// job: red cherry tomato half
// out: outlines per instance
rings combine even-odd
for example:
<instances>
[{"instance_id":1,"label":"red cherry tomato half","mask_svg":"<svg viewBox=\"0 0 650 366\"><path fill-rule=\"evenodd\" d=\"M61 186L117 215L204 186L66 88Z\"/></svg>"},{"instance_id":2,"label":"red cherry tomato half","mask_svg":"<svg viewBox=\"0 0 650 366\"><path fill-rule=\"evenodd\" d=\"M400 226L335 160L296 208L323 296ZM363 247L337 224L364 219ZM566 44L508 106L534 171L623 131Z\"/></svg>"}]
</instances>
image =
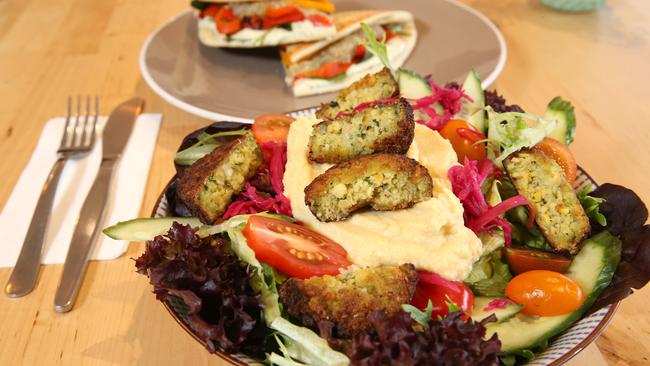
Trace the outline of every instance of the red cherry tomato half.
<instances>
[{"instance_id":1,"label":"red cherry tomato half","mask_svg":"<svg viewBox=\"0 0 650 366\"><path fill-rule=\"evenodd\" d=\"M471 314L474 303L474 296L471 290L462 282L448 281L433 273L424 271L419 271L419 280L411 304L419 309L424 310L427 306L430 300L433 306L432 318L447 315L448 309L447 301L454 304L467 314Z\"/></svg>"},{"instance_id":2,"label":"red cherry tomato half","mask_svg":"<svg viewBox=\"0 0 650 366\"><path fill-rule=\"evenodd\" d=\"M537 270L547 270L565 274L571 263L571 259L560 255L541 251L522 248L509 247L504 249L508 265L511 271L515 274L520 274L528 271Z\"/></svg>"},{"instance_id":3,"label":"red cherry tomato half","mask_svg":"<svg viewBox=\"0 0 650 366\"><path fill-rule=\"evenodd\" d=\"M583 305L585 298L584 293L579 285L570 278L557 272L542 270L533 270L516 276L510 281L506 287L505 293L507 297L524 306L522 312L527 315L544 316L553 316L566 314L574 311Z\"/></svg>"},{"instance_id":4,"label":"red cherry tomato half","mask_svg":"<svg viewBox=\"0 0 650 366\"><path fill-rule=\"evenodd\" d=\"M462 163L466 157L473 160L479 160L484 159L487 155L485 144L484 142L477 142L486 138L466 122L462 120L449 120L439 132L442 137L449 140L458 157L458 161Z\"/></svg>"},{"instance_id":5,"label":"red cherry tomato half","mask_svg":"<svg viewBox=\"0 0 650 366\"><path fill-rule=\"evenodd\" d=\"M269 142L282 143L286 143L289 130L291 124L294 120L294 118L281 114L265 114L257 117L252 125L251 130L258 144L263 144Z\"/></svg>"},{"instance_id":6,"label":"red cherry tomato half","mask_svg":"<svg viewBox=\"0 0 650 366\"><path fill-rule=\"evenodd\" d=\"M351 263L347 258L347 253L344 248L330 239L305 227L278 219L260 216L252 216L249 220L243 231L249 245L255 253L257 259L268 264L287 275L303 279L314 276L327 275L337 275L340 269L348 267Z\"/></svg>"}]
</instances>

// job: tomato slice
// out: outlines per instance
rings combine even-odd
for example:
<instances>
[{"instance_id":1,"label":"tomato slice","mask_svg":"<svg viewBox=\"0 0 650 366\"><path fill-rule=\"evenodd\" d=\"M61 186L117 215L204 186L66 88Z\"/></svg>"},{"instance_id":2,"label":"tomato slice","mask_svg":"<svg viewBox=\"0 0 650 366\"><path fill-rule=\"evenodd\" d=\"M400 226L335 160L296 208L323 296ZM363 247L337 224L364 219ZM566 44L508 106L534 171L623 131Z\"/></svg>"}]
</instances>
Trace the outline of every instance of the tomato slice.
<instances>
[{"instance_id":1,"label":"tomato slice","mask_svg":"<svg viewBox=\"0 0 650 366\"><path fill-rule=\"evenodd\" d=\"M541 270L535 270L520 274L513 278L506 287L505 293L507 297L524 306L522 312L528 315L541 316L555 316L570 313L579 308L584 302L585 298L584 293L579 285L569 277L556 272Z\"/></svg>"},{"instance_id":2,"label":"tomato slice","mask_svg":"<svg viewBox=\"0 0 650 366\"><path fill-rule=\"evenodd\" d=\"M486 158L487 154L485 144L486 143L478 141L485 139L483 135L477 131L469 124L462 120L449 120L439 132L442 137L450 141L451 144L457 155L459 162L463 163L466 157L472 160L480 160Z\"/></svg>"},{"instance_id":3,"label":"tomato slice","mask_svg":"<svg viewBox=\"0 0 650 366\"><path fill-rule=\"evenodd\" d=\"M282 143L286 143L289 130L291 124L294 120L294 118L281 114L264 114L257 117L256 118L251 128L253 134L259 145L269 142Z\"/></svg>"},{"instance_id":4,"label":"tomato slice","mask_svg":"<svg viewBox=\"0 0 650 366\"><path fill-rule=\"evenodd\" d=\"M577 176L577 164L575 158L567 146L552 138L546 137L543 140L533 147L534 150L540 151L553 158L563 169L568 182L573 185Z\"/></svg>"},{"instance_id":5,"label":"tomato slice","mask_svg":"<svg viewBox=\"0 0 650 366\"><path fill-rule=\"evenodd\" d=\"M232 8L228 7L222 7L215 16L215 20L218 31L223 34L231 35L237 32L242 29L241 20L234 15Z\"/></svg>"},{"instance_id":6,"label":"tomato slice","mask_svg":"<svg viewBox=\"0 0 650 366\"><path fill-rule=\"evenodd\" d=\"M312 22L315 26L331 26L332 24L330 20L326 17L320 14L314 14L307 16L307 19Z\"/></svg>"},{"instance_id":7,"label":"tomato slice","mask_svg":"<svg viewBox=\"0 0 650 366\"><path fill-rule=\"evenodd\" d=\"M272 8L270 7L265 9L265 14L263 22L263 29L269 29L281 25L304 20L305 16L297 7L284 7Z\"/></svg>"},{"instance_id":8,"label":"tomato slice","mask_svg":"<svg viewBox=\"0 0 650 366\"><path fill-rule=\"evenodd\" d=\"M318 69L302 73L296 76L296 79L301 78L320 78L327 79L334 78L346 72L348 68L353 64L351 63L332 62L322 66Z\"/></svg>"},{"instance_id":9,"label":"tomato slice","mask_svg":"<svg viewBox=\"0 0 650 366\"><path fill-rule=\"evenodd\" d=\"M347 253L344 248L330 239L305 227L278 219L260 216L252 216L249 220L243 231L250 247L255 253L257 259L268 264L287 275L303 279L314 276L327 275L338 275L340 268L347 268L351 263L347 258Z\"/></svg>"},{"instance_id":10,"label":"tomato slice","mask_svg":"<svg viewBox=\"0 0 650 366\"><path fill-rule=\"evenodd\" d=\"M419 309L424 310L427 306L430 300L433 306L432 317L443 316L448 312L447 301L454 304L467 314L471 314L474 303L474 296L471 290L462 282L450 281L446 280L431 272L423 271L418 271L419 279L411 304Z\"/></svg>"},{"instance_id":11,"label":"tomato slice","mask_svg":"<svg viewBox=\"0 0 650 366\"><path fill-rule=\"evenodd\" d=\"M509 267L514 274L518 274L534 270L546 270L561 273L565 273L568 269L571 263L571 259L557 254L523 248L508 247L504 249L506 257Z\"/></svg>"}]
</instances>

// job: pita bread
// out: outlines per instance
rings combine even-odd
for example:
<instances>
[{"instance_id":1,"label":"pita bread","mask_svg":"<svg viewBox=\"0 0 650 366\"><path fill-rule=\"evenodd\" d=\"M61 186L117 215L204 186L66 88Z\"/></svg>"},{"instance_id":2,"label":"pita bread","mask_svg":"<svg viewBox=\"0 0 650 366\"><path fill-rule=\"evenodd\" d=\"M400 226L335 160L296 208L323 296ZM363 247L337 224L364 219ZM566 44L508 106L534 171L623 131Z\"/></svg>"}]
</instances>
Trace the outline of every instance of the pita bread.
<instances>
[{"instance_id":1,"label":"pita bread","mask_svg":"<svg viewBox=\"0 0 650 366\"><path fill-rule=\"evenodd\" d=\"M369 25L384 25L396 23L402 24L408 36L400 36L400 48L398 52L388 44L389 56L392 67L397 68L403 65L415 46L417 38L417 30L412 16L409 12L401 11L361 10L336 13L332 16L337 30L335 35L319 41L294 44L282 47L281 52L282 61L285 66L310 58L322 50L345 37L349 36L361 29L360 23L365 23ZM380 71L383 67L378 58L374 57L359 64L353 65L344 78L335 80L304 78L294 82L292 77L287 76L285 80L292 89L295 96L304 96L325 93L343 89L367 74Z\"/></svg>"},{"instance_id":2,"label":"pita bread","mask_svg":"<svg viewBox=\"0 0 650 366\"><path fill-rule=\"evenodd\" d=\"M245 28L230 36L227 36L219 32L212 17L204 17L202 18L197 18L198 28L198 36L202 44L209 47L238 48L253 48L275 46L295 43L300 42L309 42L324 39L332 36L336 33L336 29L333 24L329 26L317 25L308 20L291 23L291 31L281 27L277 27L267 30ZM331 15L321 12L324 17L331 18ZM212 2L227 2L222 0L209 0ZM255 2L265 2L270 0L259 0ZM239 0L235 2L244 2L244 0ZM226 1L229 3L234 1Z\"/></svg>"}]
</instances>

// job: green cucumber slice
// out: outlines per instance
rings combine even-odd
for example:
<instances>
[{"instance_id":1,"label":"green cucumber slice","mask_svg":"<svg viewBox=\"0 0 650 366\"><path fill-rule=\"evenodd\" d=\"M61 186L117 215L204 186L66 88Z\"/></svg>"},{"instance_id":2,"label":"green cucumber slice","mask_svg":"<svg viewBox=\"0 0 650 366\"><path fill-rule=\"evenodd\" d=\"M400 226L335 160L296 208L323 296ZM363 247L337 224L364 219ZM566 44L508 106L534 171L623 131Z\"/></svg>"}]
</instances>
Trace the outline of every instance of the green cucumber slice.
<instances>
[{"instance_id":1,"label":"green cucumber slice","mask_svg":"<svg viewBox=\"0 0 650 366\"><path fill-rule=\"evenodd\" d=\"M523 305L518 304L510 302L507 303L505 309L497 308L492 310L486 311L484 310L488 305L491 301L501 299L497 297L475 297L474 306L472 312L471 318L475 321L480 321L486 318L492 314L496 315L498 323L505 321L509 319L521 311Z\"/></svg>"},{"instance_id":2,"label":"green cucumber slice","mask_svg":"<svg viewBox=\"0 0 650 366\"><path fill-rule=\"evenodd\" d=\"M570 102L565 100L558 96L556 96L549 103L544 114L544 119L549 120L554 120L557 122L557 126L553 132L549 136L559 141L568 146L573 142L576 130L576 122L574 106Z\"/></svg>"},{"instance_id":3,"label":"green cucumber slice","mask_svg":"<svg viewBox=\"0 0 650 366\"><path fill-rule=\"evenodd\" d=\"M401 96L408 99L419 99L427 96L431 96L433 93L431 86L423 77L412 71L403 69L399 69L397 72L398 82Z\"/></svg>"},{"instance_id":4,"label":"green cucumber slice","mask_svg":"<svg viewBox=\"0 0 650 366\"><path fill-rule=\"evenodd\" d=\"M400 92L401 97L408 99L418 99L432 95L433 93L431 86L425 79L418 74L412 71L403 69L399 69L397 73ZM432 106L438 115L444 115L444 108L438 101ZM427 119L425 114L421 111L415 111L416 119Z\"/></svg>"},{"instance_id":5,"label":"green cucumber slice","mask_svg":"<svg viewBox=\"0 0 650 366\"><path fill-rule=\"evenodd\" d=\"M471 70L468 74L462 86L463 92L473 100L462 99L461 111L457 114L457 118L467 121L469 123L481 133L486 135L487 129L487 120L484 109L485 105L485 96L481 81L475 70Z\"/></svg>"},{"instance_id":6,"label":"green cucumber slice","mask_svg":"<svg viewBox=\"0 0 650 366\"><path fill-rule=\"evenodd\" d=\"M620 260L621 250L621 241L608 232L604 231L585 241L582 248L573 261L566 274L580 285L585 295L585 302L580 308L569 314L557 316L537 317L528 316L520 313L506 321L499 323L487 324L485 339L489 339L496 332L502 344L502 353L507 354L524 349L532 349L542 344L552 337L567 329L585 313L592 305L600 294L609 284Z\"/></svg>"},{"instance_id":7,"label":"green cucumber slice","mask_svg":"<svg viewBox=\"0 0 650 366\"><path fill-rule=\"evenodd\" d=\"M161 218L141 218L120 222L103 230L104 234L116 240L143 241L152 240L155 236L165 234L171 227L174 221L184 225L189 225L193 227L199 227L203 225L199 219L194 217L163 217Z\"/></svg>"}]
</instances>

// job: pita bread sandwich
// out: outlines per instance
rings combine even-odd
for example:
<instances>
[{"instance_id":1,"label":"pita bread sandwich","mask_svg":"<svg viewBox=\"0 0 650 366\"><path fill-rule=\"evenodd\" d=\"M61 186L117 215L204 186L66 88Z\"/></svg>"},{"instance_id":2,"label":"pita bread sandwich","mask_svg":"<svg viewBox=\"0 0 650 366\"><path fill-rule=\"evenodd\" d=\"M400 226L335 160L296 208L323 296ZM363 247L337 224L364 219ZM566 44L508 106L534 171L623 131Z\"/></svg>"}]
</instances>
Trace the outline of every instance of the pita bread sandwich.
<instances>
[{"instance_id":1,"label":"pita bread sandwich","mask_svg":"<svg viewBox=\"0 0 650 366\"><path fill-rule=\"evenodd\" d=\"M200 0L192 2L192 6L197 9L198 35L201 42L208 47L251 48L274 46L300 42L320 40L335 34L336 30L331 15L334 10L334 5L328 0Z\"/></svg>"},{"instance_id":2,"label":"pita bread sandwich","mask_svg":"<svg viewBox=\"0 0 650 366\"><path fill-rule=\"evenodd\" d=\"M325 93L343 89L370 73L376 73L384 67L381 61L364 47L365 39L360 23L368 24L380 40L386 38L388 58L392 66L396 69L403 65L415 46L417 36L417 32L412 15L405 11L392 11L364 10L335 13L333 17L338 32L332 37L318 41L284 46L281 50L282 61L286 72L285 80L296 96L305 96Z\"/></svg>"}]
</instances>

